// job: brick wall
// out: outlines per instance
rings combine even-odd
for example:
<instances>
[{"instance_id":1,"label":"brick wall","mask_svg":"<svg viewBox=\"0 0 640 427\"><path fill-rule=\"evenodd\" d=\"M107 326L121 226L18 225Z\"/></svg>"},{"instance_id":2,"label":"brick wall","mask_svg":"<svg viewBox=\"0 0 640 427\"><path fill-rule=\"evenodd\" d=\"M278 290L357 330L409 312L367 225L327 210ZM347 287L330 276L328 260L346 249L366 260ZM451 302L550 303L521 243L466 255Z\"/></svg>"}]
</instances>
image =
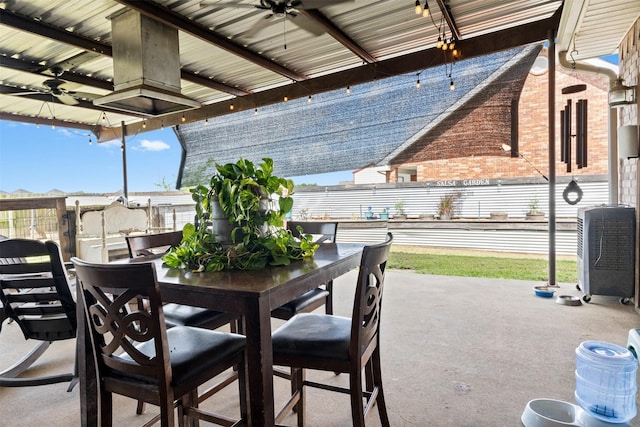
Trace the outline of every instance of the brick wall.
<instances>
[{"instance_id":1,"label":"brick wall","mask_svg":"<svg viewBox=\"0 0 640 427\"><path fill-rule=\"evenodd\" d=\"M454 150L465 155L460 157L444 156L449 158L435 160L406 162L401 166L417 168L417 181L448 179L508 178L517 177L540 177L535 167L548 176L548 72L538 75L528 73L520 98L518 107L519 111L519 151L525 159L511 157L500 148L502 143L509 143L510 128L507 132L497 132L489 126L478 126L478 122L489 124L481 120L483 113L483 105L455 124L455 128L442 133L439 138L431 143L441 152ZM575 72L558 67L556 74L556 176L602 175L607 173L607 94L608 82L605 76ZM578 99L588 99L588 167L578 170L574 164L570 173L566 173L566 165L560 161L560 111L571 96L573 108L572 121L575 121L575 104ZM495 155L478 154L456 145L455 132L472 132L484 140L484 145L495 145ZM561 95L562 87L583 83L587 85L587 91L570 95ZM489 98L484 105L486 109L495 108ZM509 114L510 106L505 104L505 114Z\"/></svg>"}]
</instances>

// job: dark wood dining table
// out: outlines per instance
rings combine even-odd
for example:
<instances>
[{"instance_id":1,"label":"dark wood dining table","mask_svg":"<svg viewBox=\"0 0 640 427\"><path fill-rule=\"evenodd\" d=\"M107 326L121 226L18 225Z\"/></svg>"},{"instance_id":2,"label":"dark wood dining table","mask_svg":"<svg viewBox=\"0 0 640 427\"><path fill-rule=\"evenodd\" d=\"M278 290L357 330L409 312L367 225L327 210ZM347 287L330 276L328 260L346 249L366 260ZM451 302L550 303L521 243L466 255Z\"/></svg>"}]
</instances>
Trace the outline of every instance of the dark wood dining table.
<instances>
[{"instance_id":1,"label":"dark wood dining table","mask_svg":"<svg viewBox=\"0 0 640 427\"><path fill-rule=\"evenodd\" d=\"M243 315L246 338L246 356L245 365L247 374L248 422L249 426L274 426L274 402L271 327L271 310L316 287L320 284L341 276L359 265L364 244L354 243L324 243L316 252L312 260L294 262L287 266L268 267L257 271L231 271L196 273L186 270L168 268L160 258L145 262L154 262L163 301L192 305ZM78 336L81 416L82 426L98 426L97 384L86 320L78 322ZM78 319L85 319L82 310L81 292L78 292Z\"/></svg>"}]
</instances>

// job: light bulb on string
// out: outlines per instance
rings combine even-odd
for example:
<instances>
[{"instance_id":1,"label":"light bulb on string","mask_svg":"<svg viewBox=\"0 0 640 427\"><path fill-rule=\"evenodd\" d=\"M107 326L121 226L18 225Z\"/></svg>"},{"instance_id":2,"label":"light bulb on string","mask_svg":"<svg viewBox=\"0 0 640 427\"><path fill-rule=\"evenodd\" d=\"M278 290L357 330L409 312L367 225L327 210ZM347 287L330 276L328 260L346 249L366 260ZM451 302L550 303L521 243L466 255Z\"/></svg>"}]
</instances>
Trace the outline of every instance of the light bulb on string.
<instances>
[{"instance_id":1,"label":"light bulb on string","mask_svg":"<svg viewBox=\"0 0 640 427\"><path fill-rule=\"evenodd\" d=\"M183 124L186 120L186 118L184 114L183 114L181 118L181 122L183 122Z\"/></svg>"},{"instance_id":2,"label":"light bulb on string","mask_svg":"<svg viewBox=\"0 0 640 427\"><path fill-rule=\"evenodd\" d=\"M453 91L455 90L455 85L453 80L451 78L450 83L450 90Z\"/></svg>"},{"instance_id":3,"label":"light bulb on string","mask_svg":"<svg viewBox=\"0 0 640 427\"><path fill-rule=\"evenodd\" d=\"M285 95L283 99L284 102L287 102L289 100L288 96Z\"/></svg>"},{"instance_id":4,"label":"light bulb on string","mask_svg":"<svg viewBox=\"0 0 640 427\"><path fill-rule=\"evenodd\" d=\"M416 15L421 15L422 13L422 8L420 4L420 0L416 0L415 3L415 8L414 10Z\"/></svg>"},{"instance_id":5,"label":"light bulb on string","mask_svg":"<svg viewBox=\"0 0 640 427\"><path fill-rule=\"evenodd\" d=\"M232 112L234 109L235 108L233 103L231 103L229 107L229 108Z\"/></svg>"},{"instance_id":6,"label":"light bulb on string","mask_svg":"<svg viewBox=\"0 0 640 427\"><path fill-rule=\"evenodd\" d=\"M347 86L346 91L347 94L350 94L351 92L350 86Z\"/></svg>"},{"instance_id":7,"label":"light bulb on string","mask_svg":"<svg viewBox=\"0 0 640 427\"><path fill-rule=\"evenodd\" d=\"M437 40L436 47L438 49L440 49L441 48L443 43L442 40L441 36L439 35Z\"/></svg>"},{"instance_id":8,"label":"light bulb on string","mask_svg":"<svg viewBox=\"0 0 640 427\"><path fill-rule=\"evenodd\" d=\"M205 125L208 125L209 124L209 120L207 117L205 120Z\"/></svg>"},{"instance_id":9,"label":"light bulb on string","mask_svg":"<svg viewBox=\"0 0 640 427\"><path fill-rule=\"evenodd\" d=\"M309 95L307 101L309 103L313 102L312 101L312 97L313 96Z\"/></svg>"},{"instance_id":10,"label":"light bulb on string","mask_svg":"<svg viewBox=\"0 0 640 427\"><path fill-rule=\"evenodd\" d=\"M430 14L430 12L427 0L425 0L425 3L423 8L422 15L424 17L428 17Z\"/></svg>"},{"instance_id":11,"label":"light bulb on string","mask_svg":"<svg viewBox=\"0 0 640 427\"><path fill-rule=\"evenodd\" d=\"M258 109L256 109L258 108L254 109L254 116L257 116L258 114Z\"/></svg>"},{"instance_id":12,"label":"light bulb on string","mask_svg":"<svg viewBox=\"0 0 640 427\"><path fill-rule=\"evenodd\" d=\"M143 129L146 129L147 123L146 125L146 121L147 120L143 121L142 126Z\"/></svg>"},{"instance_id":13,"label":"light bulb on string","mask_svg":"<svg viewBox=\"0 0 640 427\"><path fill-rule=\"evenodd\" d=\"M416 83L416 87L418 90L421 86L420 79L417 79Z\"/></svg>"}]
</instances>

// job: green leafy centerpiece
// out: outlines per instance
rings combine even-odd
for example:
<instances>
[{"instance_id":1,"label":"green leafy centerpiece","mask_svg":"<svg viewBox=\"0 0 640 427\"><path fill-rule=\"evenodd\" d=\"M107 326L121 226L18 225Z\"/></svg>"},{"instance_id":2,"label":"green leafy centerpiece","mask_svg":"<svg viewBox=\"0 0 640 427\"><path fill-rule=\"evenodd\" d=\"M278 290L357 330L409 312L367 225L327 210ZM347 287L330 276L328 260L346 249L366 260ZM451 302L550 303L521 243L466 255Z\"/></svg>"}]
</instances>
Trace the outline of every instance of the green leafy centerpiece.
<instances>
[{"instance_id":1,"label":"green leafy centerpiece","mask_svg":"<svg viewBox=\"0 0 640 427\"><path fill-rule=\"evenodd\" d=\"M262 269L268 265L289 265L292 261L312 258L319 245L314 243L311 235L301 234L299 240L283 227L286 214L293 208L293 181L273 175L273 160L265 157L258 166L245 159L223 165L216 164L216 172L211 178L209 186L199 185L191 190L192 198L196 203L196 224L186 224L183 229L183 238L180 245L171 249L162 259L171 268L190 269L195 272L210 271L220 271L225 269L252 270ZM224 236L219 231L226 226L230 231L229 236ZM220 218L220 211L225 218Z\"/></svg>"}]
</instances>

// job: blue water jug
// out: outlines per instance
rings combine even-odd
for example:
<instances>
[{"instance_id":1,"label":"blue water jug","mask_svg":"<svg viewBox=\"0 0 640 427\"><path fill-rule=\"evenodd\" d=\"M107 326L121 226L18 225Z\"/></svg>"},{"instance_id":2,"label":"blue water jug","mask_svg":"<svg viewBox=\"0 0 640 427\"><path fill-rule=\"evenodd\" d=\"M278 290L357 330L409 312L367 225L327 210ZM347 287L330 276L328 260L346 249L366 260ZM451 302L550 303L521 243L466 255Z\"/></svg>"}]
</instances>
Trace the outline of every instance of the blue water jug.
<instances>
[{"instance_id":1,"label":"blue water jug","mask_svg":"<svg viewBox=\"0 0 640 427\"><path fill-rule=\"evenodd\" d=\"M576 387L575 394L576 402L593 417L612 423L623 423L629 421L635 417L637 412L636 403L636 394L637 390L636 375L638 362L629 350L616 344L598 341L585 341L580 344L576 350Z\"/></svg>"}]
</instances>

